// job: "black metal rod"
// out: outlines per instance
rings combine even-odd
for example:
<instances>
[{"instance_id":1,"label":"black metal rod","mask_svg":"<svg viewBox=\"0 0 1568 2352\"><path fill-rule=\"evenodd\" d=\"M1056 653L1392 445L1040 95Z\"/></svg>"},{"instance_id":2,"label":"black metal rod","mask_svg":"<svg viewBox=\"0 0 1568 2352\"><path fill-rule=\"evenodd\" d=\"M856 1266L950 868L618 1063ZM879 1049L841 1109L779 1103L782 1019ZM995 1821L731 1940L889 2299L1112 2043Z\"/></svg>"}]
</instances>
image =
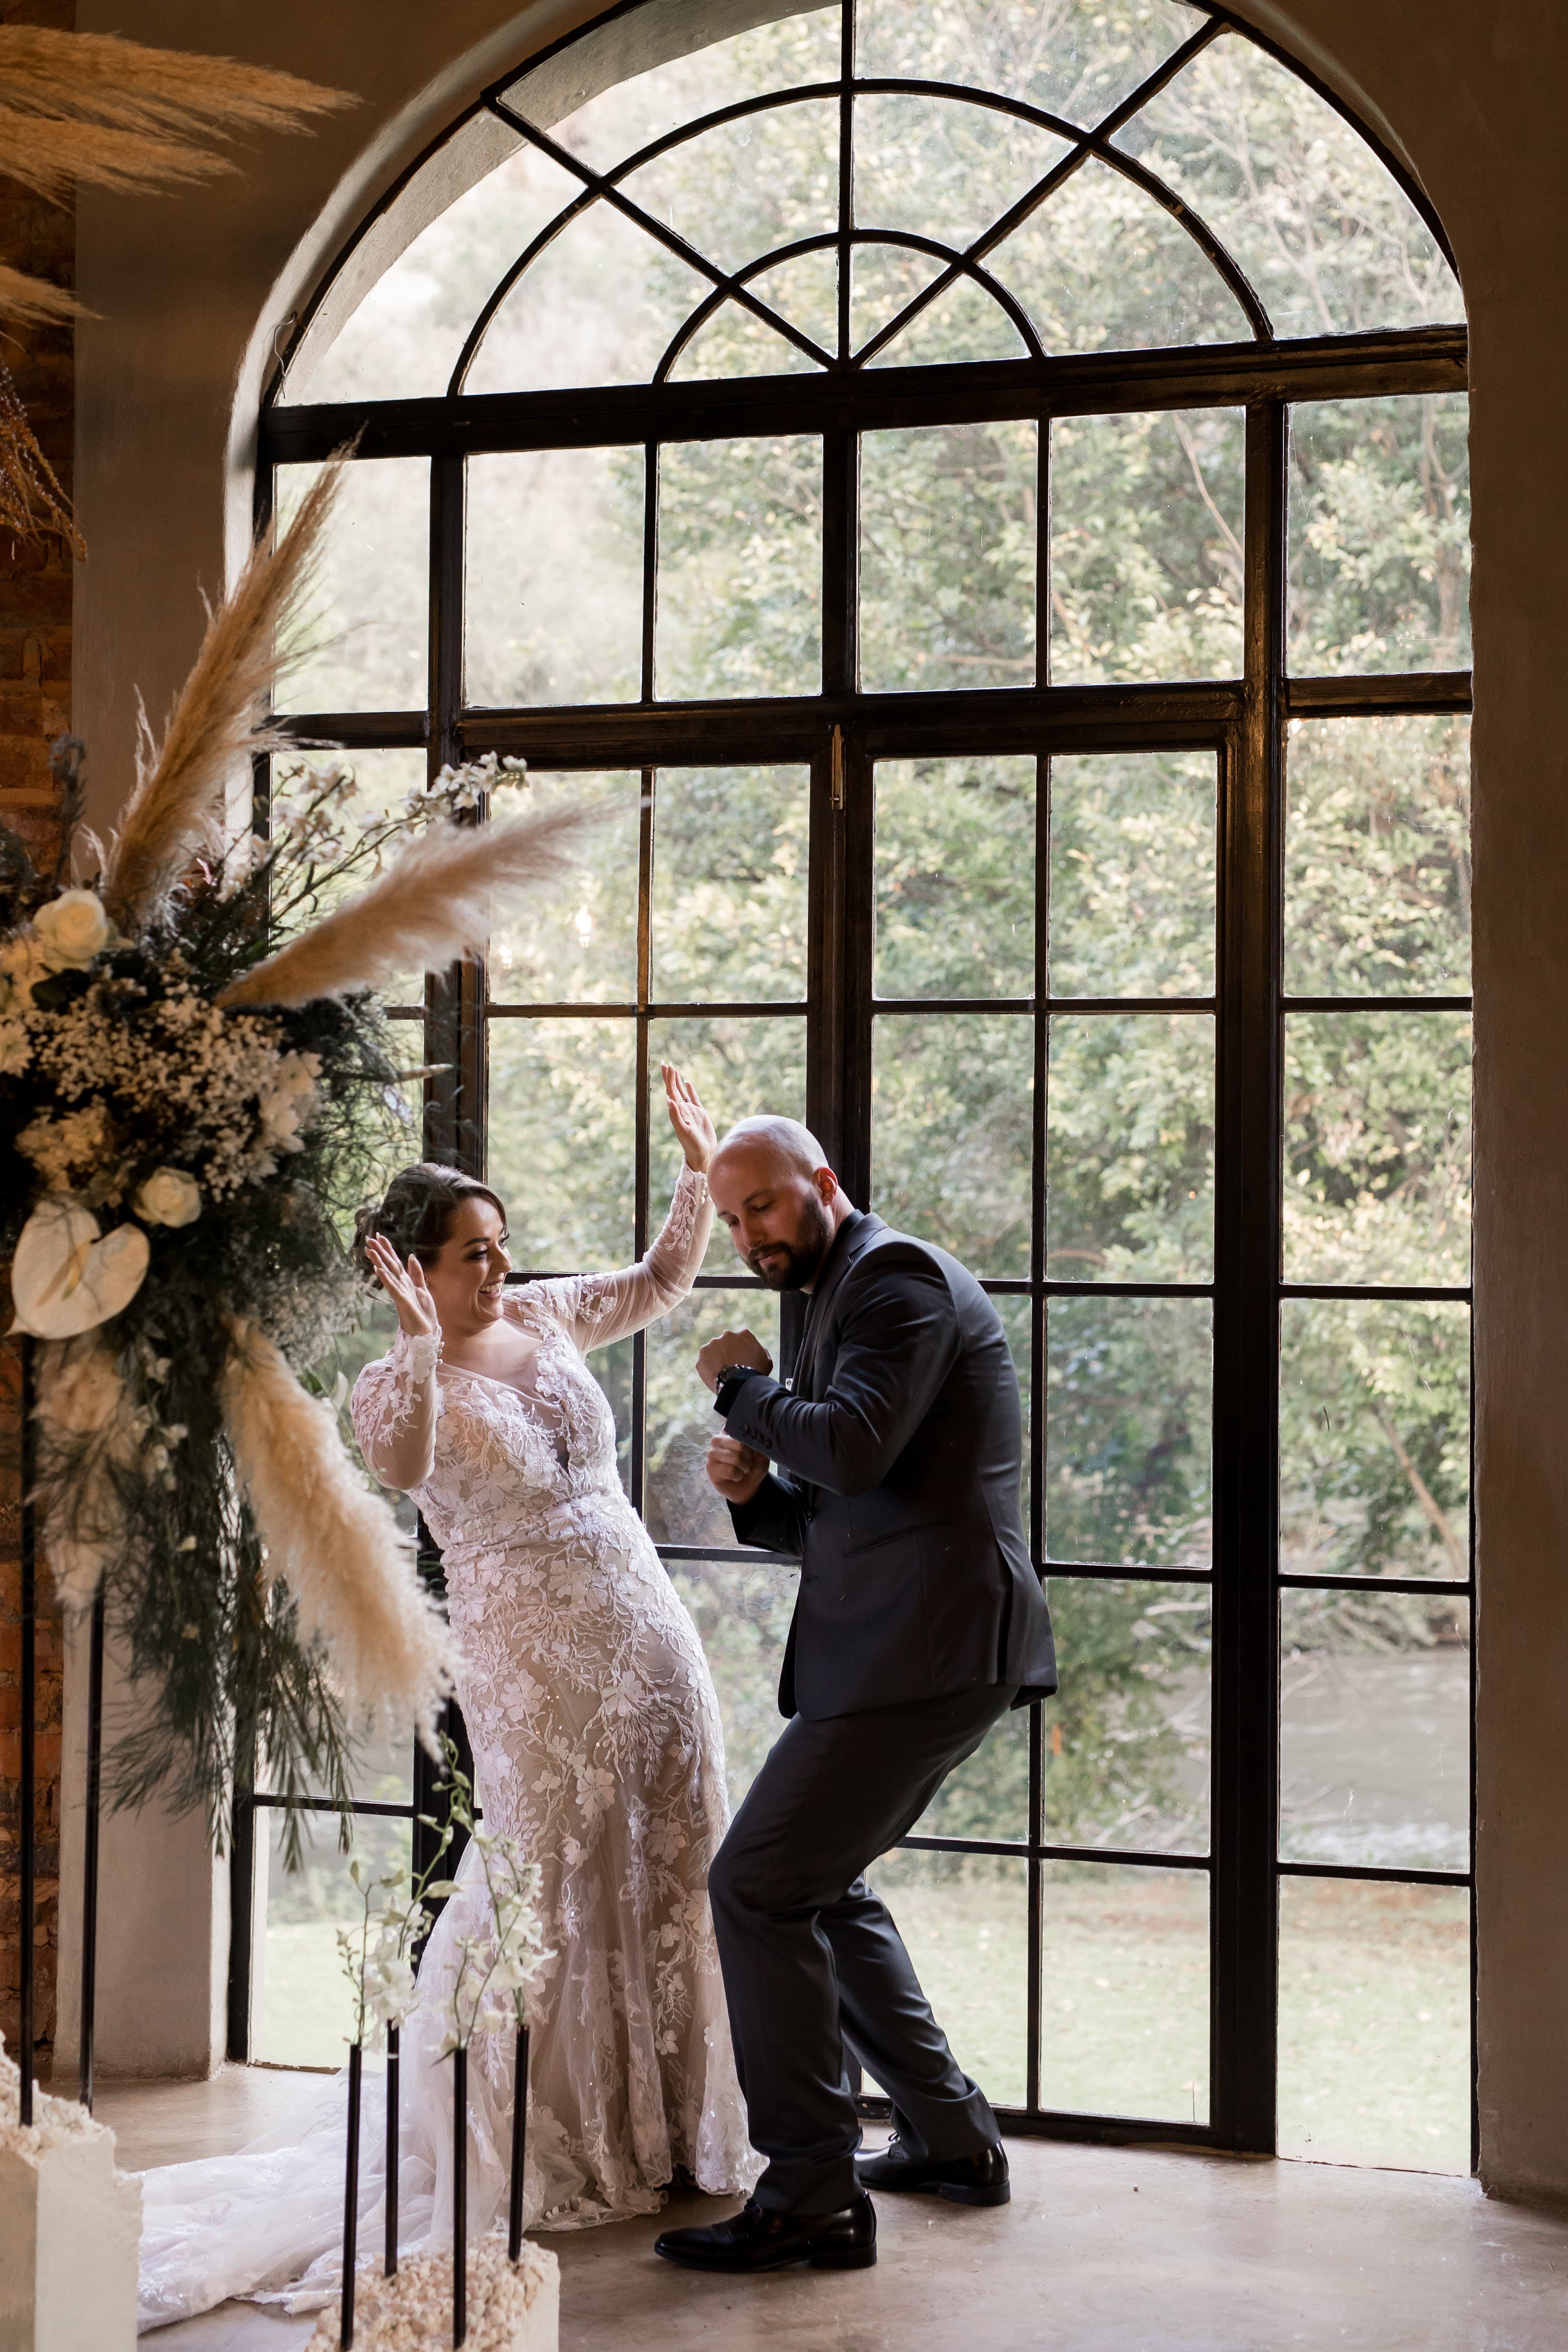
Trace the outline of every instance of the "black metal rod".
<instances>
[{"instance_id":1,"label":"black metal rod","mask_svg":"<svg viewBox=\"0 0 1568 2352\"><path fill-rule=\"evenodd\" d=\"M356 2270L362 2044L357 2042L350 2049L341 2293L340 2301L340 2344L346 2352L353 2344Z\"/></svg>"},{"instance_id":2,"label":"black metal rod","mask_svg":"<svg viewBox=\"0 0 1568 2352\"><path fill-rule=\"evenodd\" d=\"M388 2027L385 2082L384 2200L384 2275L394 2276L398 2268L399 2208L399 2157L400 2029L395 2025Z\"/></svg>"},{"instance_id":3,"label":"black metal rod","mask_svg":"<svg viewBox=\"0 0 1568 2352\"><path fill-rule=\"evenodd\" d=\"M89 1633L89 1669L84 1836L78 2055L78 2099L90 2114L94 2095L96 1982L99 1895L105 1614L105 1601L101 1581L92 1607Z\"/></svg>"},{"instance_id":4,"label":"black metal rod","mask_svg":"<svg viewBox=\"0 0 1568 2352\"><path fill-rule=\"evenodd\" d=\"M460 2045L453 2053L454 2079L453 2127L453 2345L460 2347L465 2341L467 2330L466 2304L467 2151L466 2147L467 2050Z\"/></svg>"},{"instance_id":5,"label":"black metal rod","mask_svg":"<svg viewBox=\"0 0 1568 2352\"><path fill-rule=\"evenodd\" d=\"M523 2023L517 2031L510 2165L508 2223L508 2260L514 2263L519 2260L523 2228L525 2172L528 2086L529 2029Z\"/></svg>"},{"instance_id":6,"label":"black metal rod","mask_svg":"<svg viewBox=\"0 0 1568 2352\"><path fill-rule=\"evenodd\" d=\"M21 2126L30 2126L34 2118L35 1984L37 1662L36 1654L36 1516L31 1497L35 1483L33 1418L35 1401L34 1342L30 1336L21 1335L22 1480L20 1582L19 1732L18 2049Z\"/></svg>"}]
</instances>

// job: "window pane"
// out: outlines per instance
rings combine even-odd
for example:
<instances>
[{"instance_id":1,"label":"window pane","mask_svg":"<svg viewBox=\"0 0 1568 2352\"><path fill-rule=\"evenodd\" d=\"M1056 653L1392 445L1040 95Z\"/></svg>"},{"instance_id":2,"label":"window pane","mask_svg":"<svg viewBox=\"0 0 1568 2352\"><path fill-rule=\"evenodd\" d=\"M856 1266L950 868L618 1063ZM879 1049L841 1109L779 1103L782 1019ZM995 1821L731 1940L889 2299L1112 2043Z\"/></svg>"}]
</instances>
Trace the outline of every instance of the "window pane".
<instances>
[{"instance_id":1,"label":"window pane","mask_svg":"<svg viewBox=\"0 0 1568 2352\"><path fill-rule=\"evenodd\" d=\"M664 1002L757 1002L805 1000L808 899L809 770L803 766L661 770L655 786L653 921L653 990Z\"/></svg>"},{"instance_id":2,"label":"window pane","mask_svg":"<svg viewBox=\"0 0 1568 2352\"><path fill-rule=\"evenodd\" d=\"M894 1850L866 1873L867 1883L887 1902L926 1995L960 2065L996 2104L1021 2105L1026 2098L1028 1985L1027 1865L1021 1859L955 1856ZM879 2087L868 2074L864 2088L873 2094Z\"/></svg>"},{"instance_id":3,"label":"window pane","mask_svg":"<svg viewBox=\"0 0 1568 2352\"><path fill-rule=\"evenodd\" d=\"M1468 396L1454 393L1301 405L1291 410L1290 525L1290 667L1299 675L1454 670L1470 663Z\"/></svg>"},{"instance_id":4,"label":"window pane","mask_svg":"<svg viewBox=\"0 0 1568 2352\"><path fill-rule=\"evenodd\" d=\"M1189 343L1250 340L1253 331L1241 307L1196 239L1141 187L1109 164L1092 159L1082 164L1008 237L986 257L986 267L1022 302L1049 353L1178 347Z\"/></svg>"},{"instance_id":5,"label":"window pane","mask_svg":"<svg viewBox=\"0 0 1568 2352\"><path fill-rule=\"evenodd\" d=\"M1018 97L1088 129L1095 125L1205 21L1195 9L1176 5L1148 6L1140 0L1066 0L1045 16L1032 0L987 0L979 6L937 11L911 8L907 0L862 0L857 12L857 70L864 77L943 79Z\"/></svg>"},{"instance_id":6,"label":"window pane","mask_svg":"<svg viewBox=\"0 0 1568 2352\"><path fill-rule=\"evenodd\" d=\"M915 296L936 279L945 266L940 257L903 247L862 244L852 247L851 258L850 345L856 352L899 316Z\"/></svg>"},{"instance_id":7,"label":"window pane","mask_svg":"<svg viewBox=\"0 0 1568 2352\"><path fill-rule=\"evenodd\" d=\"M1470 2142L1470 1903L1466 1889L1286 1878L1281 1882L1279 2131L1281 2154L1438 2171L1469 2172Z\"/></svg>"},{"instance_id":8,"label":"window pane","mask_svg":"<svg viewBox=\"0 0 1568 2352\"><path fill-rule=\"evenodd\" d=\"M894 1225L940 1244L977 1273L993 1276L1026 1276L1030 1269L1033 1073L1032 1022L1026 1016L885 1015L874 1024L873 1088L873 1206Z\"/></svg>"},{"instance_id":9,"label":"window pane","mask_svg":"<svg viewBox=\"0 0 1568 2352\"><path fill-rule=\"evenodd\" d=\"M924 308L870 361L872 367L947 364L1026 357L1027 348L1019 328L993 295L967 276L955 281Z\"/></svg>"},{"instance_id":10,"label":"window pane","mask_svg":"<svg viewBox=\"0 0 1568 2352\"><path fill-rule=\"evenodd\" d=\"M620 184L627 195L727 273L775 248L836 229L839 211L838 101L832 99L797 102L714 127L670 150Z\"/></svg>"},{"instance_id":11,"label":"window pane","mask_svg":"<svg viewBox=\"0 0 1568 2352\"><path fill-rule=\"evenodd\" d=\"M1286 1020L1284 1246L1285 1279L1304 1282L1465 1284L1469 1270L1470 1024L1468 1014L1414 1013L1292 1015Z\"/></svg>"},{"instance_id":12,"label":"window pane","mask_svg":"<svg viewBox=\"0 0 1568 2352\"><path fill-rule=\"evenodd\" d=\"M862 685L868 691L1032 685L1034 678L1038 431L1032 419L992 424L904 428L862 435L861 547Z\"/></svg>"},{"instance_id":13,"label":"window pane","mask_svg":"<svg viewBox=\"0 0 1568 2352\"><path fill-rule=\"evenodd\" d=\"M820 440L804 436L665 445L659 453L659 573L656 662L658 691L664 698L815 694L821 688L821 466Z\"/></svg>"},{"instance_id":14,"label":"window pane","mask_svg":"<svg viewBox=\"0 0 1568 2352\"><path fill-rule=\"evenodd\" d=\"M1464 1870L1469 1867L1470 1676L1468 1602L1452 1596L1286 1591L1281 1594L1281 1858L1391 1868Z\"/></svg>"},{"instance_id":15,"label":"window pane","mask_svg":"<svg viewBox=\"0 0 1568 2352\"><path fill-rule=\"evenodd\" d=\"M626 1265L632 1256L634 1143L635 1024L629 1020L534 1020L507 1017L489 1022L488 1181L508 1205L513 1260L522 1268L548 1272L610 1270Z\"/></svg>"},{"instance_id":16,"label":"window pane","mask_svg":"<svg viewBox=\"0 0 1568 2352\"><path fill-rule=\"evenodd\" d=\"M1465 1305L1433 1302L1286 1300L1281 1303L1281 1565L1289 1573L1464 1577L1469 1571L1469 1311Z\"/></svg>"},{"instance_id":17,"label":"window pane","mask_svg":"<svg viewBox=\"0 0 1568 2352\"><path fill-rule=\"evenodd\" d=\"M1458 285L1416 209L1364 138L1299 77L1241 36L1224 36L1199 55L1115 136L1115 143L1136 155L1193 205L1239 262L1262 299L1278 335L1319 335L1460 320L1465 315Z\"/></svg>"},{"instance_id":18,"label":"window pane","mask_svg":"<svg viewBox=\"0 0 1568 2352\"><path fill-rule=\"evenodd\" d=\"M711 289L711 283L606 203L597 201L569 223L532 262L501 303L486 331L461 389L473 394L648 382L680 325Z\"/></svg>"},{"instance_id":19,"label":"window pane","mask_svg":"<svg viewBox=\"0 0 1568 2352\"><path fill-rule=\"evenodd\" d=\"M1239 677L1242 666L1243 424L1240 412L1207 409L1055 420L1051 429L1051 677L1057 684Z\"/></svg>"},{"instance_id":20,"label":"window pane","mask_svg":"<svg viewBox=\"0 0 1568 2352\"><path fill-rule=\"evenodd\" d=\"M281 400L290 403L380 400L393 387L402 397L444 396L467 334L496 284L538 234L581 189L575 176L519 140L513 154L438 215L371 286L328 347L341 279L334 282L322 313L291 362ZM498 118L491 117L485 133L490 142L507 136Z\"/></svg>"},{"instance_id":21,"label":"window pane","mask_svg":"<svg viewBox=\"0 0 1568 2352\"><path fill-rule=\"evenodd\" d=\"M336 1932L362 1923L363 1899L348 1874L353 1858L376 1878L401 1867L406 1874L410 1865L411 1831L408 1822L375 1816L354 1817L350 1854L338 1851L339 1822L336 1815L311 1815L303 1823L303 1866L291 1874L283 1866L284 1816L279 1809L267 1808L256 1816L267 1847L258 1864L252 1966L252 2008L256 2060L271 2064L334 2068L343 2065L354 2025L354 2000L337 1949Z\"/></svg>"},{"instance_id":22,"label":"window pane","mask_svg":"<svg viewBox=\"0 0 1568 2352\"><path fill-rule=\"evenodd\" d=\"M1210 1556L1211 1307L1207 1300L1053 1297L1047 1304L1046 1532L1049 1559L1104 1564L1207 1565Z\"/></svg>"},{"instance_id":23,"label":"window pane","mask_svg":"<svg viewBox=\"0 0 1568 2352\"><path fill-rule=\"evenodd\" d=\"M707 1481L705 1465L708 1440L721 1433L711 1391L697 1379L695 1367L699 1348L726 1329L749 1328L762 1341L778 1367L779 1360L779 1300L759 1287L741 1290L697 1291L649 1327L646 1344L647 1390L646 1521L656 1542L734 1546L736 1540L727 1507Z\"/></svg>"},{"instance_id":24,"label":"window pane","mask_svg":"<svg viewBox=\"0 0 1568 2352\"><path fill-rule=\"evenodd\" d=\"M1284 987L1297 995L1465 993L1470 982L1469 721L1457 717L1396 717L1290 722Z\"/></svg>"},{"instance_id":25,"label":"window pane","mask_svg":"<svg viewBox=\"0 0 1568 2352\"><path fill-rule=\"evenodd\" d=\"M751 292L829 352L836 354L838 343L838 260L833 250L819 250L798 256L759 273L748 281ZM797 367L811 364L790 345Z\"/></svg>"},{"instance_id":26,"label":"window pane","mask_svg":"<svg viewBox=\"0 0 1568 2352\"><path fill-rule=\"evenodd\" d=\"M938 97L907 94L859 97L855 102L854 210L857 227L910 231L963 252L1068 152L1068 142L1034 125L988 109Z\"/></svg>"},{"instance_id":27,"label":"window pane","mask_svg":"<svg viewBox=\"0 0 1568 2352\"><path fill-rule=\"evenodd\" d=\"M655 1223L664 1217L678 1175L681 1156L666 1117L659 1069L661 1059L674 1062L695 1085L720 1134L741 1118L766 1111L804 1120L806 1108L806 1026L804 1017L686 1016L649 1023L649 1084L653 1114L651 1132L651 1213ZM716 1220L703 1270L708 1274L749 1279L726 1228Z\"/></svg>"},{"instance_id":28,"label":"window pane","mask_svg":"<svg viewBox=\"0 0 1568 2352\"><path fill-rule=\"evenodd\" d=\"M1213 1269L1214 1024L1207 1015L1053 1015L1051 1020L1047 1143L1047 1274L1051 1279L1205 1282Z\"/></svg>"},{"instance_id":29,"label":"window pane","mask_svg":"<svg viewBox=\"0 0 1568 2352\"><path fill-rule=\"evenodd\" d=\"M715 1683L722 1720L730 1803L737 1807L783 1727L776 1694L799 1581L798 1568L744 1559L737 1556L733 1561L670 1561L669 1573L695 1625Z\"/></svg>"},{"instance_id":30,"label":"window pane","mask_svg":"<svg viewBox=\"0 0 1568 2352\"><path fill-rule=\"evenodd\" d=\"M345 467L319 568L277 689L279 708L297 712L423 709L428 696L429 460L423 457L356 461ZM276 468L278 528L290 521L321 469L314 465L286 465Z\"/></svg>"},{"instance_id":31,"label":"window pane","mask_svg":"<svg viewBox=\"0 0 1568 2352\"><path fill-rule=\"evenodd\" d=\"M695 116L749 97L837 77L841 59L840 11L835 5L757 27L619 82L558 120L564 92L555 59L518 76L506 92L507 104L598 170L605 170Z\"/></svg>"},{"instance_id":32,"label":"window pane","mask_svg":"<svg viewBox=\"0 0 1568 2352\"><path fill-rule=\"evenodd\" d=\"M423 749L384 749L340 753L323 750L277 757L271 765L269 813L272 828L304 823L313 803L331 825L330 811L335 811L339 836L346 848L375 831L386 819L402 816L411 800L423 797L428 772L427 755ZM287 915L276 908L287 933L296 933L369 884L378 870L371 853L362 866L321 891L319 897ZM423 1006L423 972L411 971L393 978L380 992L384 1003ZM351 776L351 787L328 803L321 800L325 781L333 774ZM411 1035L407 1058L411 1064L420 1058Z\"/></svg>"},{"instance_id":33,"label":"window pane","mask_svg":"<svg viewBox=\"0 0 1568 2352\"><path fill-rule=\"evenodd\" d=\"M882 997L1032 995L1034 988L1034 858L1036 761L1025 757L880 761L876 770L876 993Z\"/></svg>"},{"instance_id":34,"label":"window pane","mask_svg":"<svg viewBox=\"0 0 1568 2352\"><path fill-rule=\"evenodd\" d=\"M1053 995L1087 996L1207 995L1214 988L1218 769L1211 754L1130 752L1052 758L1051 775L1051 985Z\"/></svg>"},{"instance_id":35,"label":"window pane","mask_svg":"<svg viewBox=\"0 0 1568 2352\"><path fill-rule=\"evenodd\" d=\"M639 448L508 453L469 458L465 638L465 700L489 707L615 702L637 698L641 689L643 581L643 452Z\"/></svg>"},{"instance_id":36,"label":"window pane","mask_svg":"<svg viewBox=\"0 0 1568 2352\"><path fill-rule=\"evenodd\" d=\"M636 995L640 811L643 785L640 771L569 773L530 771L528 794L508 805L528 814L561 801L597 803L608 813L574 847L570 875L559 885L530 898L525 908L491 935L489 967L490 993L499 1003L633 1003Z\"/></svg>"},{"instance_id":37,"label":"window pane","mask_svg":"<svg viewBox=\"0 0 1568 2352\"><path fill-rule=\"evenodd\" d=\"M1030 1708L1010 1709L987 1735L979 1748L950 1775L915 1827L914 1835L1026 1843L1029 1838Z\"/></svg>"},{"instance_id":38,"label":"window pane","mask_svg":"<svg viewBox=\"0 0 1568 2352\"><path fill-rule=\"evenodd\" d=\"M1057 1862L1044 1865L1040 2095L1046 2108L1202 2123L1207 2121L1209 2056L1209 1900L1207 1873Z\"/></svg>"},{"instance_id":39,"label":"window pane","mask_svg":"<svg viewBox=\"0 0 1568 2352\"><path fill-rule=\"evenodd\" d=\"M1208 1847L1212 1629L1211 1596L1206 1586L1051 1576L1048 1590L1062 1678L1060 1695L1045 1704L1045 1842L1180 1853L1206 1853Z\"/></svg>"},{"instance_id":40,"label":"window pane","mask_svg":"<svg viewBox=\"0 0 1568 2352\"><path fill-rule=\"evenodd\" d=\"M1033 1383L1033 1304L1028 1297L991 1295L991 1301L1006 1333L1019 1386L1022 1424L1022 1464L1020 1484L1020 1500L1026 1538L1030 1525Z\"/></svg>"},{"instance_id":41,"label":"window pane","mask_svg":"<svg viewBox=\"0 0 1568 2352\"><path fill-rule=\"evenodd\" d=\"M820 372L820 363L740 304L727 301L693 334L669 369L669 382L715 380L739 377ZM836 341L836 331L830 337L830 350Z\"/></svg>"}]
</instances>

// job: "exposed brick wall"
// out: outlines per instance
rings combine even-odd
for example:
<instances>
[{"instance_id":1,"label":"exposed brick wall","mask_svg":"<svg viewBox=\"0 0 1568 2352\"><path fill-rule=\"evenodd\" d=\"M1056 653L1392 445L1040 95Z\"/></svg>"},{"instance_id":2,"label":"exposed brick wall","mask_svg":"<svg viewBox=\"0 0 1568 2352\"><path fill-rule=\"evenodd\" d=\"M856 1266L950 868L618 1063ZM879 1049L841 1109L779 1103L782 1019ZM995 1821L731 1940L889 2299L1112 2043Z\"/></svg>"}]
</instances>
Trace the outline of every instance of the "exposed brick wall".
<instances>
[{"instance_id":1,"label":"exposed brick wall","mask_svg":"<svg viewBox=\"0 0 1568 2352\"><path fill-rule=\"evenodd\" d=\"M61 549L19 546L0 531L0 816L26 837L37 858L54 855L56 797L47 762L49 740L69 727L72 570ZM0 1345L0 2030L12 2046L16 2036L19 1949L18 1885L20 1370L17 1350ZM62 1658L58 1631L46 1606L37 1628L37 2071L47 2074L55 2029L60 1791ZM73 415L73 338L68 330L5 326L0 349L41 446L69 493ZM0 258L65 286L73 279L74 236L72 215L0 176ZM27 0L27 5L4 6L4 19L71 27L75 0ZM0 1328L11 1320L8 1288L0 1276Z\"/></svg>"}]
</instances>

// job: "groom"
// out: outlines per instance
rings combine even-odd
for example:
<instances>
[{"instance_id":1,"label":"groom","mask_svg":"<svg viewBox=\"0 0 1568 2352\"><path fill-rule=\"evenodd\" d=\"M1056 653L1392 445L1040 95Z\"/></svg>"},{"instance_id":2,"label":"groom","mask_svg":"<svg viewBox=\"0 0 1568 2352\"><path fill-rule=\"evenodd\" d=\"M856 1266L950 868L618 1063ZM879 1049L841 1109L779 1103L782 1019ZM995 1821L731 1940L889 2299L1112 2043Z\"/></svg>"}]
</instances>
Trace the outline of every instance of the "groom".
<instances>
[{"instance_id":1,"label":"groom","mask_svg":"<svg viewBox=\"0 0 1568 2352\"><path fill-rule=\"evenodd\" d=\"M792 1390L773 1380L770 1356L750 1331L725 1332L696 1359L726 1428L709 1445L708 1477L728 1502L738 1538L800 1556L802 1578L779 1691L786 1723L713 1863L708 1884L750 2137L768 2164L751 2202L731 2221L664 2232L656 2252L685 2266L720 2272L865 2267L875 2261L875 2216L867 2189L925 2190L975 2206L1008 2201L1008 2167L988 2101L956 2063L888 1911L862 1874L912 1829L946 1777L1009 1709L1051 1693L1056 1681L1049 1614L1019 1517L1020 1410L1014 1369L999 1318L977 1282L953 1257L852 1207L810 1133L794 1120L761 1116L733 1128L709 1165L711 1196L745 1263L771 1290L804 1290L811 1298ZM891 2094L896 2135L886 2154L862 2158L845 2052Z\"/></svg>"}]
</instances>

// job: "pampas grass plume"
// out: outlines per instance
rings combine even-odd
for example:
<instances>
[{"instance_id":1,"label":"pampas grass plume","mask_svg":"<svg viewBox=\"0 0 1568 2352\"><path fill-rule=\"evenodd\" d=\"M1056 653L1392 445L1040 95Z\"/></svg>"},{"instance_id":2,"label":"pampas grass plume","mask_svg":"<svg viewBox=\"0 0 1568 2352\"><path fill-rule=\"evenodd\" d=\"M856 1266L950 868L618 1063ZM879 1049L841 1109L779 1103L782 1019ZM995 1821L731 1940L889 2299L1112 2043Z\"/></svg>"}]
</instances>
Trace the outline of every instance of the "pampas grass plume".
<instances>
[{"instance_id":1,"label":"pampas grass plume","mask_svg":"<svg viewBox=\"0 0 1568 2352\"><path fill-rule=\"evenodd\" d=\"M237 1465L273 1573L282 1578L297 1604L302 1636L320 1639L350 1711L382 1716L390 1728L405 1729L411 1718L423 1743L434 1755L437 1710L453 1684L455 1652L444 1622L417 1578L413 1549L384 1497L371 1491L345 1452L331 1405L304 1391L276 1346L252 1324L237 1324L223 1380L223 1408Z\"/></svg>"},{"instance_id":2,"label":"pampas grass plume","mask_svg":"<svg viewBox=\"0 0 1568 2352\"><path fill-rule=\"evenodd\" d=\"M278 649L312 583L341 472L340 459L325 466L277 542L257 541L235 588L210 619L197 660L172 713L161 748L140 758L138 782L110 853L103 896L109 913L122 929L135 929L179 878L194 853L212 840L221 817L224 790L246 758L284 745L266 715L268 692L287 656Z\"/></svg>"},{"instance_id":3,"label":"pampas grass plume","mask_svg":"<svg viewBox=\"0 0 1568 2352\"><path fill-rule=\"evenodd\" d=\"M446 825L433 827L408 846L378 881L256 966L217 998L220 1006L297 1005L363 988L375 989L413 970L439 972L465 953L482 951L497 908L570 869L569 845L603 813L591 803L580 803L482 827Z\"/></svg>"}]
</instances>

